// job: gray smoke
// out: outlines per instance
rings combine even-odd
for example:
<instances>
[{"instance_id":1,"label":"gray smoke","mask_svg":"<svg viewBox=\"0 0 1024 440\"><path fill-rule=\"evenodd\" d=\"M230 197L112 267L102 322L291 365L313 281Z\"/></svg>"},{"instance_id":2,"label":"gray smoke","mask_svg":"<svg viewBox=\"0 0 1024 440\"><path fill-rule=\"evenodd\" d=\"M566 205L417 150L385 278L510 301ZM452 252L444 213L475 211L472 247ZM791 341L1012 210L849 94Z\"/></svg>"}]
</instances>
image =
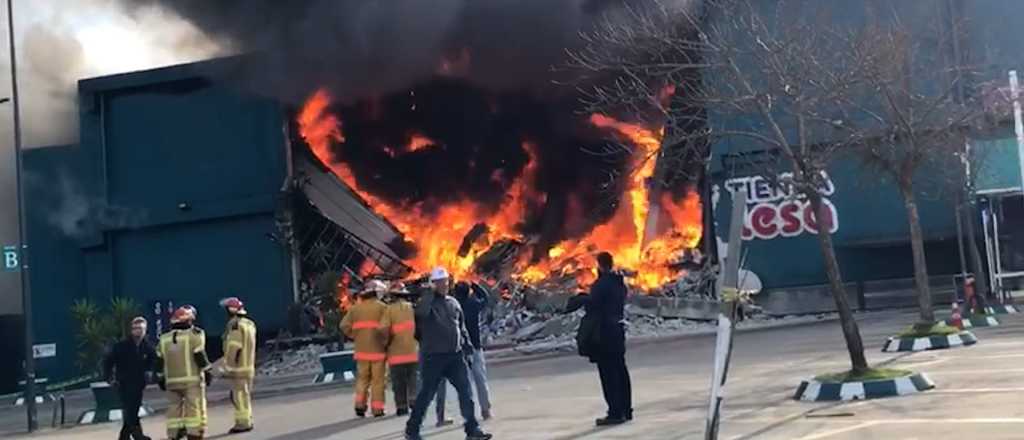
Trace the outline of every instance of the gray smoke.
<instances>
[{"instance_id":1,"label":"gray smoke","mask_svg":"<svg viewBox=\"0 0 1024 440\"><path fill-rule=\"evenodd\" d=\"M15 24L18 58L20 105L22 117L23 146L27 148L76 143L78 139L77 81L85 78L205 58L225 51L189 23L158 8L139 9L129 16L118 0L46 0L15 2ZM0 245L17 243L17 223L11 103L0 104L0 174L0 203L6 213L0 216ZM0 277L0 314L18 313L21 307L17 276ZM0 34L0 97L11 97L10 68L5 14L0 12L4 27ZM65 232L80 233L69 222L75 203L62 206L52 220L66 227ZM118 221L125 216L117 210L90 208L101 222ZM64 183L44 182L56 198Z\"/></svg>"},{"instance_id":2,"label":"gray smoke","mask_svg":"<svg viewBox=\"0 0 1024 440\"><path fill-rule=\"evenodd\" d=\"M60 170L56 182L45 182L51 190L47 192L47 200L41 201L47 212L47 221L71 238L81 239L108 229L117 229L138 227L146 219L146 213L140 210L108 205L105 201L86 195L80 183L71 177L67 170ZM29 184L37 184L37 179L30 179Z\"/></svg>"},{"instance_id":3,"label":"gray smoke","mask_svg":"<svg viewBox=\"0 0 1024 440\"><path fill-rule=\"evenodd\" d=\"M329 86L336 97L344 99L369 96L396 90L428 77L437 71L440 60L465 52L469 54L467 79L487 88L522 88L548 85L553 77L552 67L563 64L566 49L578 44L578 35L605 12L621 4L623 0L429 0L368 1L364 0L121 0L131 13L157 7L172 11L192 23L220 44L230 45L240 51L259 54L254 61L257 65L241 73L256 88L293 102L301 100L316 86Z\"/></svg>"}]
</instances>

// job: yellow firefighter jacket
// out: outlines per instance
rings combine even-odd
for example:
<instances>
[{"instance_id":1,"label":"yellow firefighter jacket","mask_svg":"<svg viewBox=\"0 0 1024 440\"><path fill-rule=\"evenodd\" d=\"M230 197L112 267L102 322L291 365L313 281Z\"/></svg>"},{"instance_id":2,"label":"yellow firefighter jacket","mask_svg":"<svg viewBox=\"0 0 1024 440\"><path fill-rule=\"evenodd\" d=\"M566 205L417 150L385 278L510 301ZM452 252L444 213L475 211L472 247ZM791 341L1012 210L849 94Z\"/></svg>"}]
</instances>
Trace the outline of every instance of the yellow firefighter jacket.
<instances>
[{"instance_id":1,"label":"yellow firefighter jacket","mask_svg":"<svg viewBox=\"0 0 1024 440\"><path fill-rule=\"evenodd\" d=\"M341 330L346 336L355 341L354 360L359 361L384 361L386 357L386 331L381 326L385 313L386 305L377 298L363 299L350 308L341 322Z\"/></svg>"},{"instance_id":2,"label":"yellow firefighter jacket","mask_svg":"<svg viewBox=\"0 0 1024 440\"><path fill-rule=\"evenodd\" d=\"M415 338L415 330L414 307L410 302L403 300L397 300L387 306L383 325L388 334L387 357L389 365L398 365L418 362L418 344Z\"/></svg>"},{"instance_id":3,"label":"yellow firefighter jacket","mask_svg":"<svg viewBox=\"0 0 1024 440\"><path fill-rule=\"evenodd\" d=\"M163 372L167 389L172 390L186 389L194 386L198 386L204 382L203 371L210 366L205 353L205 335L202 331L195 328L186 328L184 329L173 329L161 335L157 349L157 354L163 361Z\"/></svg>"},{"instance_id":4,"label":"yellow firefighter jacket","mask_svg":"<svg viewBox=\"0 0 1024 440\"><path fill-rule=\"evenodd\" d=\"M223 338L223 351L224 355L223 372L226 377L246 379L254 378L255 371L255 358L257 334L255 323L245 315L235 315L227 323Z\"/></svg>"}]
</instances>

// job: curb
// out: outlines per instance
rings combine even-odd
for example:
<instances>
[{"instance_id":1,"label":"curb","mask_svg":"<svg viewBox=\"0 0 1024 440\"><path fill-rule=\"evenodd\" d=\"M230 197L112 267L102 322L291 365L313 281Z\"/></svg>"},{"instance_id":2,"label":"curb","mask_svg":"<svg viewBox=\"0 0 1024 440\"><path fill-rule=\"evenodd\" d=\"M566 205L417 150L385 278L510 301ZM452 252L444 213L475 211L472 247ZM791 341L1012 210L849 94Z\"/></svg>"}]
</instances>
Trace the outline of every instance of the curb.
<instances>
[{"instance_id":1,"label":"curb","mask_svg":"<svg viewBox=\"0 0 1024 440\"><path fill-rule=\"evenodd\" d=\"M969 331L961 331L960 333L942 336L935 336L919 338L909 338L889 337L883 347L881 352L912 352L941 349L945 349L953 347L974 345L978 341L975 335Z\"/></svg>"},{"instance_id":2,"label":"curb","mask_svg":"<svg viewBox=\"0 0 1024 440\"><path fill-rule=\"evenodd\" d=\"M969 319L961 319L957 320L953 319L948 319L944 322L950 326L958 328L962 330L970 328L981 327L995 327L1000 325L1000 322L993 316L987 315L980 317L973 317Z\"/></svg>"},{"instance_id":3,"label":"curb","mask_svg":"<svg viewBox=\"0 0 1024 440\"><path fill-rule=\"evenodd\" d=\"M1017 314L1021 312L1013 305L995 305L991 306L985 307L986 314L992 315L1005 314Z\"/></svg>"},{"instance_id":4,"label":"curb","mask_svg":"<svg viewBox=\"0 0 1024 440\"><path fill-rule=\"evenodd\" d=\"M794 400L815 402L830 401L843 401L876 399L914 394L935 388L935 384L923 373L917 373L909 376L892 379L861 382L831 383L824 383L812 379L802 381L794 396Z\"/></svg>"}]
</instances>

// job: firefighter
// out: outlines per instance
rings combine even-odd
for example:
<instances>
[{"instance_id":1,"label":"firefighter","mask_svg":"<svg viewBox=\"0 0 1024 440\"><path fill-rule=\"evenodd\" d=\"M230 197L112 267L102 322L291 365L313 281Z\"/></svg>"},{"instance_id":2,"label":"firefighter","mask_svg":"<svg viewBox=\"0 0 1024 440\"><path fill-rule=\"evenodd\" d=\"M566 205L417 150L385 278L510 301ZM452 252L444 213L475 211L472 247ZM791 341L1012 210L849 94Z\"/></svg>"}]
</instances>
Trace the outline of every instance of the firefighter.
<instances>
[{"instance_id":1,"label":"firefighter","mask_svg":"<svg viewBox=\"0 0 1024 440\"><path fill-rule=\"evenodd\" d=\"M370 404L374 418L384 416L385 404L385 394L386 332L380 327L387 307L378 297L387 291L387 286L379 280L371 280L364 287L360 295L360 300L349 309L341 323L341 329L344 335L355 341L354 358L357 364L357 377L355 389L354 406L356 415L361 418L366 416L368 391L370 395Z\"/></svg>"},{"instance_id":2,"label":"firefighter","mask_svg":"<svg viewBox=\"0 0 1024 440\"><path fill-rule=\"evenodd\" d=\"M197 324L198 316L198 312L196 308L189 304L181 306L189 313L190 324L193 332L197 334L204 342L204 346L205 348L206 335L204 330ZM200 411L204 426L208 426L208 414L207 401L205 397L205 388L203 392L204 397L201 401L202 405L201 406Z\"/></svg>"},{"instance_id":3,"label":"firefighter","mask_svg":"<svg viewBox=\"0 0 1024 440\"><path fill-rule=\"evenodd\" d=\"M227 311L228 321L223 335L223 347L224 359L222 367L223 376L231 380L230 399L234 407L235 424L228 432L233 434L251 431L253 427L253 420L251 404L251 393L255 371L254 365L256 346L256 326L253 320L249 317L242 301L234 296L223 300L219 303Z\"/></svg>"},{"instance_id":4,"label":"firefighter","mask_svg":"<svg viewBox=\"0 0 1024 440\"><path fill-rule=\"evenodd\" d=\"M211 382L212 376L209 370L210 364L205 352L205 340L202 333L195 331L193 324L195 315L183 307L176 310L171 319L171 329L160 336L157 348L157 358L158 383L161 389L167 392L169 403L167 414L167 430L169 439L177 440L186 437L190 440L202 439L206 429L206 422L201 411L206 405L205 389Z\"/></svg>"},{"instance_id":5,"label":"firefighter","mask_svg":"<svg viewBox=\"0 0 1024 440\"><path fill-rule=\"evenodd\" d=\"M401 283L397 283L390 291L383 326L388 335L387 356L396 407L396 414L400 416L407 415L410 407L414 404L417 392L418 344L415 338L415 331L414 308L411 302L411 294Z\"/></svg>"}]
</instances>

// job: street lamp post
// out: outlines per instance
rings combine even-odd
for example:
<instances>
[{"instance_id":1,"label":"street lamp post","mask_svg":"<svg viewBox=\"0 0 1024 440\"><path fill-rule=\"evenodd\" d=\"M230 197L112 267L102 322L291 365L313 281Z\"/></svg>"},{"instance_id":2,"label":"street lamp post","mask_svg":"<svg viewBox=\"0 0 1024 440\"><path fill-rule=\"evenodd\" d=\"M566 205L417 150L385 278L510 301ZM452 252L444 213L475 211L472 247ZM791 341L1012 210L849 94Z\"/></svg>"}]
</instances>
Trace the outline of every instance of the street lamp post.
<instances>
[{"instance_id":1,"label":"street lamp post","mask_svg":"<svg viewBox=\"0 0 1024 440\"><path fill-rule=\"evenodd\" d=\"M22 142L20 118L20 104L17 77L17 59L16 59L13 0L7 0L8 24L11 76L12 91L11 98L13 114L14 149L16 162L15 167L18 219L18 249L21 266L19 273L23 305L23 314L25 341L25 358L24 362L25 376L25 403L27 419L27 428L29 432L36 430L37 426L36 416L34 344L30 287L29 266L27 262L27 249L25 227L26 223L22 182Z\"/></svg>"}]
</instances>

